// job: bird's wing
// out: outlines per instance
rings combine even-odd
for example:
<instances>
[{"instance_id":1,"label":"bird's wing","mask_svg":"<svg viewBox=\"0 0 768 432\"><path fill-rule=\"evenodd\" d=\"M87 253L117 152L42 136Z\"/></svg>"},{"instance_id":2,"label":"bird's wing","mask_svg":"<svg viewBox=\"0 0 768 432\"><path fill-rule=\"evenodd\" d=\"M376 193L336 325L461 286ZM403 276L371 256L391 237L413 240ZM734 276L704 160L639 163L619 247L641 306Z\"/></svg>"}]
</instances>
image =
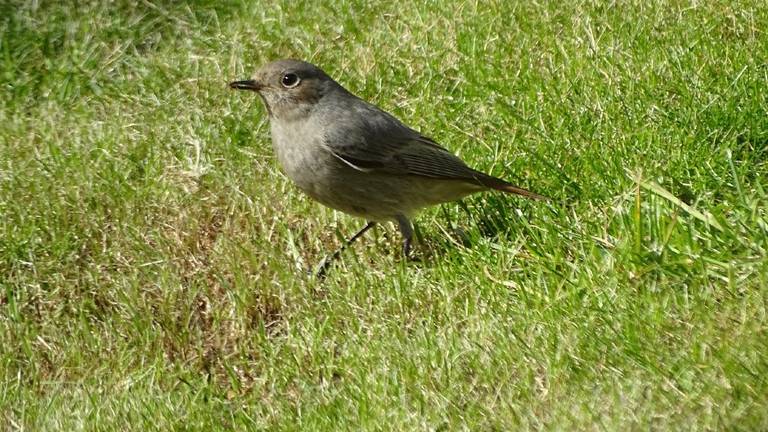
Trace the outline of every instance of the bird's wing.
<instances>
[{"instance_id":1,"label":"bird's wing","mask_svg":"<svg viewBox=\"0 0 768 432\"><path fill-rule=\"evenodd\" d=\"M480 173L470 168L460 159L430 139L419 134L401 123L390 115L372 106L357 107L359 115L351 115L335 123L334 128L324 136L323 146L337 158L349 166L360 171L385 173L399 175L411 175L443 179L463 180L476 183Z\"/></svg>"},{"instance_id":2,"label":"bird's wing","mask_svg":"<svg viewBox=\"0 0 768 432\"><path fill-rule=\"evenodd\" d=\"M425 137L397 140L378 145L376 150L372 152L350 151L350 147L329 149L333 155L353 168L366 172L375 172L412 175L442 179L470 180L475 178L477 172L469 167L460 159L443 148L438 146Z\"/></svg>"}]
</instances>

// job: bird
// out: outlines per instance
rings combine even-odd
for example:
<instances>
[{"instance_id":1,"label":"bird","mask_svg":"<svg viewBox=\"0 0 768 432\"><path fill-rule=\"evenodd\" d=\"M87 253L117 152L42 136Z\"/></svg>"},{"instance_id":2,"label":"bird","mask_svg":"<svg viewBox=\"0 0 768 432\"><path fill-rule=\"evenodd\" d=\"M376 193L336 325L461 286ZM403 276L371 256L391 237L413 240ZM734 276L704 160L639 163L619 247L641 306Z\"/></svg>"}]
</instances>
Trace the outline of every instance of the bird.
<instances>
[{"instance_id":1,"label":"bird","mask_svg":"<svg viewBox=\"0 0 768 432\"><path fill-rule=\"evenodd\" d=\"M282 170L299 189L316 201L328 207L367 220L366 224L337 250L321 262L315 273L317 277L324 277L332 263L349 246L378 223L393 222L402 234L402 252L406 259L410 255L414 232L411 220L418 211L426 207L457 200L473 193L494 190L517 195L536 200L546 200L544 196L469 167L465 162L430 138L406 125L391 114L351 93L316 65L296 59L281 59L264 64L248 79L229 82L231 89L257 92L265 105L269 120L272 144Z\"/></svg>"}]
</instances>

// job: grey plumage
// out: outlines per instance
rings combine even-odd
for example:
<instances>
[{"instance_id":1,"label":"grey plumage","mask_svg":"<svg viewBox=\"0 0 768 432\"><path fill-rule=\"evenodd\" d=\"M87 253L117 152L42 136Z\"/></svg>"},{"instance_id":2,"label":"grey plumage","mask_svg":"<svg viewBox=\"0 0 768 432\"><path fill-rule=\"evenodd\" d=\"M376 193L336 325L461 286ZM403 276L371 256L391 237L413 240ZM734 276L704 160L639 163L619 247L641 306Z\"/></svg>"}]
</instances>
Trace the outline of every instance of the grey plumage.
<instances>
[{"instance_id":1,"label":"grey plumage","mask_svg":"<svg viewBox=\"0 0 768 432\"><path fill-rule=\"evenodd\" d=\"M269 111L273 145L279 161L287 176L312 198L329 207L376 222L395 221L404 237L404 252L408 254L412 233L410 219L420 208L462 198L469 194L489 189L495 189L537 199L541 196L470 168L460 159L433 141L405 125L391 115L353 95L313 64L295 60L281 60L267 64L259 69L252 80L232 82L232 88L258 91Z\"/></svg>"}]
</instances>

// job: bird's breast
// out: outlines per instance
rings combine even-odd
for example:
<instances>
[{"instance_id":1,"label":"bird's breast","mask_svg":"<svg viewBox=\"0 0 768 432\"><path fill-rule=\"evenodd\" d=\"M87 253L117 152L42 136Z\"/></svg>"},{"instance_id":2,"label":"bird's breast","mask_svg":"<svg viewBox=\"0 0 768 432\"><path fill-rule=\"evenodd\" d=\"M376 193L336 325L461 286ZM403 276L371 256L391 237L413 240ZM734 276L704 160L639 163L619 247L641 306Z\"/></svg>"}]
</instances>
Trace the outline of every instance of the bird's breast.
<instances>
[{"instance_id":1,"label":"bird's breast","mask_svg":"<svg viewBox=\"0 0 768 432\"><path fill-rule=\"evenodd\" d=\"M312 133L305 127L296 124L282 125L272 125L272 141L278 161L286 175L304 191L314 197L326 187L326 179L329 175L329 155L322 148L319 141L320 137Z\"/></svg>"}]
</instances>

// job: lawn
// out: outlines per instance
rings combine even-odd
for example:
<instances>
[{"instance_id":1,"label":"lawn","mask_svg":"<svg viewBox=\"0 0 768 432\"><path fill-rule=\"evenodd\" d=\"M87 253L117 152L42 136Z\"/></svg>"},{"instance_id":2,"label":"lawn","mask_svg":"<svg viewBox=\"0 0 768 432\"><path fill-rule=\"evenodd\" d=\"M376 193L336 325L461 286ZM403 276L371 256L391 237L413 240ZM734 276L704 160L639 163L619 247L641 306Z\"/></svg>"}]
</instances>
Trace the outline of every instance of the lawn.
<instances>
[{"instance_id":1,"label":"lawn","mask_svg":"<svg viewBox=\"0 0 768 432\"><path fill-rule=\"evenodd\" d=\"M694 430L768 430L768 19L766 1L713 1L377 2L366 0L295 2L117 0L81 2L23 1L0 3L0 429L8 430ZM377 227L347 251L324 282L308 277L307 272L364 222L325 208L302 195L280 171L272 151L265 109L256 95L228 90L227 81L246 78L261 64L286 56L315 62L351 91L389 111L462 157L472 166L553 198L541 203L489 192L427 210L415 220L419 237L413 262L401 258L398 233L392 226Z\"/></svg>"}]
</instances>

